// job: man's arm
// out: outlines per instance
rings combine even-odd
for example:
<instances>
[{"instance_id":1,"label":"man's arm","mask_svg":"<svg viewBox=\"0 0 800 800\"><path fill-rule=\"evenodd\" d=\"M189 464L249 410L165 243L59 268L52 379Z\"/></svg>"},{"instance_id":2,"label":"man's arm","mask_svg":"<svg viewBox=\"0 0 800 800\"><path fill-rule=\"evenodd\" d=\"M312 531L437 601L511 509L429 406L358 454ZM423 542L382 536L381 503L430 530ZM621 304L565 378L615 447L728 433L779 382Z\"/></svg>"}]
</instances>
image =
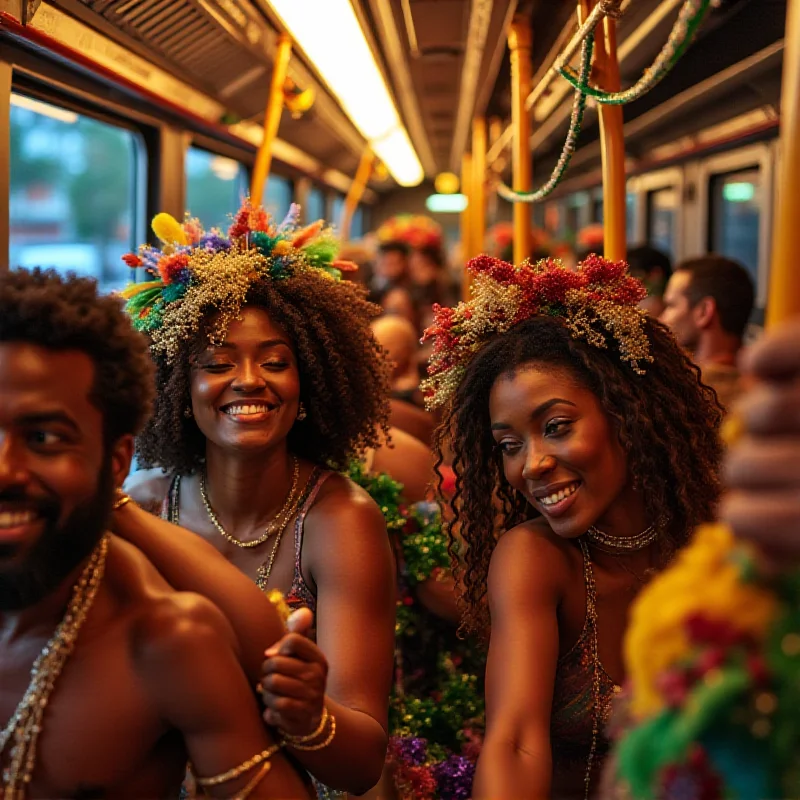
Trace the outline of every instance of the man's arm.
<instances>
[{"instance_id":1,"label":"man's arm","mask_svg":"<svg viewBox=\"0 0 800 800\"><path fill-rule=\"evenodd\" d=\"M277 740L264 726L258 705L235 653L235 635L224 615L211 603L197 595L177 594L144 611L137 625L134 648L137 669L159 715L168 725L182 733L196 777L207 778L227 772L274 745ZM309 798L308 786L280 750L269 760L269 771L249 796L255 800L271 798ZM246 787L263 768L264 761L237 778L205 789L213 797L231 797Z\"/></svg>"}]
</instances>

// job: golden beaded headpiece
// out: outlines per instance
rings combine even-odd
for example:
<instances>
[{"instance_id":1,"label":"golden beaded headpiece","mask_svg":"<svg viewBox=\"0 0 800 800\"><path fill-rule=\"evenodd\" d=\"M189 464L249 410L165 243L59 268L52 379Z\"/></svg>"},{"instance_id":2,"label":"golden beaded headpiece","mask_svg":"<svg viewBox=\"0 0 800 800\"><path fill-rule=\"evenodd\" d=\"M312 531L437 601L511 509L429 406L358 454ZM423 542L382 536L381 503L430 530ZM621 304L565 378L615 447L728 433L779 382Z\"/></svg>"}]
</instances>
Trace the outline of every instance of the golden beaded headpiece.
<instances>
[{"instance_id":1,"label":"golden beaded headpiece","mask_svg":"<svg viewBox=\"0 0 800 800\"><path fill-rule=\"evenodd\" d=\"M433 408L443 405L455 391L465 372L467 364L490 338L506 332L522 321L537 315L555 316L562 319L573 336L600 348L606 348L609 335L617 341L620 356L637 374L644 374L643 364L651 362L650 343L644 329L645 313L637 307L646 294L643 284L628 274L625 262L612 262L592 254L573 271L552 259L545 259L533 264L526 262L518 266L484 255L471 260L466 267L473 276L470 300L453 307L434 306L434 324L426 330L423 341L433 340L434 344L428 368L428 377L422 384L427 406Z\"/></svg>"},{"instance_id":2,"label":"golden beaded headpiece","mask_svg":"<svg viewBox=\"0 0 800 800\"><path fill-rule=\"evenodd\" d=\"M198 330L209 307L219 312L210 331L210 341L218 345L223 340L230 321L238 316L252 284L261 280L283 281L305 271L330 280L340 280L342 272L358 269L352 262L336 260L338 241L321 220L305 228L298 228L299 207L293 204L285 220L275 225L263 208L251 204L248 199L236 214L226 236L219 230L204 231L198 220L187 218L183 225L166 213L157 214L152 223L153 230L162 243L161 247L142 246L137 253L128 254L122 258L132 268L142 267L154 280L131 284L122 293L135 328L150 335L152 353L166 356L169 362L177 355L181 341Z\"/></svg>"}]
</instances>

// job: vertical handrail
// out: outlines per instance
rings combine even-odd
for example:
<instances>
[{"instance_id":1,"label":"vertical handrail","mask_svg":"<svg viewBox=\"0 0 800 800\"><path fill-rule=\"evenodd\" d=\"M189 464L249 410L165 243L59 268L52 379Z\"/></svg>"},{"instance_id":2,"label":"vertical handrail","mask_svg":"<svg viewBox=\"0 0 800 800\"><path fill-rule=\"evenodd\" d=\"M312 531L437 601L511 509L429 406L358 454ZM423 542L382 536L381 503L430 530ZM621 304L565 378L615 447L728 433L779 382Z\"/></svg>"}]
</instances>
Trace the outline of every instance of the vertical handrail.
<instances>
[{"instance_id":1,"label":"vertical handrail","mask_svg":"<svg viewBox=\"0 0 800 800\"><path fill-rule=\"evenodd\" d=\"M604 256L612 260L623 260L626 256L626 180L622 106L601 105L598 110L600 125L603 195ZM605 91L619 91L621 87L616 38L616 21L606 15L596 27L593 73L596 85ZM579 0L579 19L587 19L598 0Z\"/></svg>"},{"instance_id":2,"label":"vertical handrail","mask_svg":"<svg viewBox=\"0 0 800 800\"><path fill-rule=\"evenodd\" d=\"M461 245L461 258L465 266L473 256L471 230L471 206L473 202L472 187L472 153L465 152L462 157L461 189L467 200L465 209L461 212L460 223ZM465 299L469 298L469 273L464 269L462 277L462 291Z\"/></svg>"},{"instance_id":3,"label":"vertical handrail","mask_svg":"<svg viewBox=\"0 0 800 800\"><path fill-rule=\"evenodd\" d=\"M353 216L363 195L372 173L375 157L368 145L363 152L354 178L350 185L343 208L340 224L340 236L343 241L348 241L350 234L350 229Z\"/></svg>"},{"instance_id":4,"label":"vertical handrail","mask_svg":"<svg viewBox=\"0 0 800 800\"><path fill-rule=\"evenodd\" d=\"M270 171L273 143L277 134L284 102L283 93L292 46L291 38L286 34L282 34L279 38L273 66L270 90L265 113L262 142L257 154L252 176L251 187L251 201L256 204L261 204L264 189Z\"/></svg>"},{"instance_id":5,"label":"vertical handrail","mask_svg":"<svg viewBox=\"0 0 800 800\"><path fill-rule=\"evenodd\" d=\"M530 131L530 120L524 103L530 91L531 73L531 54L532 34L529 22L524 17L518 16L513 19L508 38L510 53L512 102L513 152L512 170L513 174L512 185L515 191L530 192L532 187L532 158L529 147ZM526 204L518 203L513 207L514 230L514 240L513 244L514 262L518 264L530 256L531 226L531 210Z\"/></svg>"},{"instance_id":6,"label":"vertical handrail","mask_svg":"<svg viewBox=\"0 0 800 800\"><path fill-rule=\"evenodd\" d=\"M484 251L484 246L486 223L486 168L487 134L486 120L482 117L473 119L472 132L472 201L470 206L472 210L470 218L471 222L470 233L472 244L471 250L474 257Z\"/></svg>"},{"instance_id":7,"label":"vertical handrail","mask_svg":"<svg viewBox=\"0 0 800 800\"><path fill-rule=\"evenodd\" d=\"M800 217L800 100L800 1L788 0L787 11L780 111L780 140L781 168L777 176L771 265L765 324L770 327L800 313L800 267L798 263L796 240Z\"/></svg>"}]
</instances>

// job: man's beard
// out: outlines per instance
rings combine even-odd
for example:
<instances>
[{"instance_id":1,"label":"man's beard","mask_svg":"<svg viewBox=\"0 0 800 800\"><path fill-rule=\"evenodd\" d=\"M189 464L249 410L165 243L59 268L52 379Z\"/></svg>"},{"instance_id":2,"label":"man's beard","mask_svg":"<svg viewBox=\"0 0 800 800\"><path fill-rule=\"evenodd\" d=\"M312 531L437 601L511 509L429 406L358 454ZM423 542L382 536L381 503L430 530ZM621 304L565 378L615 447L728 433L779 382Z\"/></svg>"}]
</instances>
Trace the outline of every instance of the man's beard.
<instances>
[{"instance_id":1,"label":"man's beard","mask_svg":"<svg viewBox=\"0 0 800 800\"><path fill-rule=\"evenodd\" d=\"M94 496L77 506L63 522L59 523L61 504L56 496L36 501L36 509L45 523L44 531L20 564L6 571L0 567L0 611L17 611L34 605L56 589L91 553L106 530L111 514L114 495L113 477L110 457L105 459L97 479L97 488ZM0 500L17 501L30 499L22 492L9 491L0 493ZM11 556L8 545L0 545L0 565L5 557Z\"/></svg>"}]
</instances>

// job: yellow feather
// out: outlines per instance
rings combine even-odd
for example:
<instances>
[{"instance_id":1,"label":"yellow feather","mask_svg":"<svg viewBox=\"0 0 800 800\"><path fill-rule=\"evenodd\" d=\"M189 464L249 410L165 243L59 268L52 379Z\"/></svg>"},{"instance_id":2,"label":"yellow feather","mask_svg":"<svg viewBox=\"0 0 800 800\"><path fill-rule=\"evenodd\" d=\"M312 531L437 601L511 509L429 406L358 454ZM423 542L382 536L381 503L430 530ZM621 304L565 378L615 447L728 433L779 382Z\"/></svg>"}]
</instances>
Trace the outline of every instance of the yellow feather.
<instances>
[{"instance_id":1,"label":"yellow feather","mask_svg":"<svg viewBox=\"0 0 800 800\"><path fill-rule=\"evenodd\" d=\"M126 287L120 293L125 299L129 299L148 289L155 288L162 286L162 281L158 280L159 281L153 281L131 284Z\"/></svg>"},{"instance_id":2,"label":"yellow feather","mask_svg":"<svg viewBox=\"0 0 800 800\"><path fill-rule=\"evenodd\" d=\"M173 244L184 245L188 244L187 236L182 225L175 220L170 214L163 212L156 215L152 222L152 229L159 239L166 244Z\"/></svg>"}]
</instances>

